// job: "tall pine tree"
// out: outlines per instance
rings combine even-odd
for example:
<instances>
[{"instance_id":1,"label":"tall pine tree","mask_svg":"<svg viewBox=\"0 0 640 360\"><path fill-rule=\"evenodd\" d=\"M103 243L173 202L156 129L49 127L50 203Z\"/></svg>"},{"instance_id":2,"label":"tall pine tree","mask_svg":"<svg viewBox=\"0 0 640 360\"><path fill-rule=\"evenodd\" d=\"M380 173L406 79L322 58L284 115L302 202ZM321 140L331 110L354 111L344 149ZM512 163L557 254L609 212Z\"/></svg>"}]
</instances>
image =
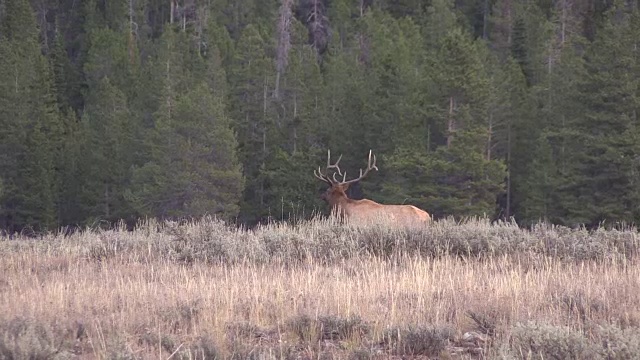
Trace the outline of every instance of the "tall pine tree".
<instances>
[{"instance_id":1,"label":"tall pine tree","mask_svg":"<svg viewBox=\"0 0 640 360\"><path fill-rule=\"evenodd\" d=\"M56 209L59 185L59 173L57 168L61 145L64 141L59 113L54 90L52 73L47 60L42 54L38 38L38 30L34 16L27 0L5 2L4 16L0 21L2 25L2 33L0 39L0 177L4 185L4 194L0 199L1 207L0 220L3 227L16 230L26 227L37 229L47 229L58 224Z\"/></svg>"}]
</instances>

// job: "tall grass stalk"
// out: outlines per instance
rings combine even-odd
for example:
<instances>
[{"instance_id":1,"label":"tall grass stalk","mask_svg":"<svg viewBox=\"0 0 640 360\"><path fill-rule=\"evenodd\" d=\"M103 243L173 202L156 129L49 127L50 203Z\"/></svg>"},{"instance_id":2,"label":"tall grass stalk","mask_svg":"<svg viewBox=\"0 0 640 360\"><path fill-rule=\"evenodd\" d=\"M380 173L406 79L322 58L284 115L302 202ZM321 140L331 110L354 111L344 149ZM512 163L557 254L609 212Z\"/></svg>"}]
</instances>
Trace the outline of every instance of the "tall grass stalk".
<instances>
[{"instance_id":1,"label":"tall grass stalk","mask_svg":"<svg viewBox=\"0 0 640 360\"><path fill-rule=\"evenodd\" d=\"M402 356L518 358L623 358L640 357L640 268L637 260L639 235L634 228L590 231L541 224L528 231L510 223L492 224L485 219L443 220L424 227L399 228L383 224L355 227L324 218L289 225L275 222L252 230L232 228L212 217L184 223L144 221L132 232L120 227L108 230L87 230L66 236L51 233L38 238L0 239L0 357L17 358L116 358L290 358L328 356L336 358L367 358L377 356Z\"/></svg>"}]
</instances>

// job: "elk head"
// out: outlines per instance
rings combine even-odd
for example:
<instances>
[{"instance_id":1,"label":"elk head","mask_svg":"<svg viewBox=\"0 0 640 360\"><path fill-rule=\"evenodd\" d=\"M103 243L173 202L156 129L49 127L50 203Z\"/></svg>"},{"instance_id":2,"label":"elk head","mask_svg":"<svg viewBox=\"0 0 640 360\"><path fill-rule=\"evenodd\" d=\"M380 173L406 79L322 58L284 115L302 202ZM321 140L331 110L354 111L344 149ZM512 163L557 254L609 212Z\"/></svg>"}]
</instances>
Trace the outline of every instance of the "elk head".
<instances>
[{"instance_id":1,"label":"elk head","mask_svg":"<svg viewBox=\"0 0 640 360\"><path fill-rule=\"evenodd\" d=\"M368 164L366 170L360 169L360 177L350 180L346 180L346 171L343 173L339 167L339 162L342 156L341 154L335 164L331 164L330 155L330 150L328 150L327 163L324 174L319 166L314 172L315 177L329 185L329 188L320 197L325 201L333 208L346 205L344 204L349 200L346 193L350 185L361 180L373 169L378 170L376 163L376 158L370 149L368 160ZM337 170L329 177L329 170L333 169ZM341 181L336 178L336 174L343 177Z\"/></svg>"}]
</instances>

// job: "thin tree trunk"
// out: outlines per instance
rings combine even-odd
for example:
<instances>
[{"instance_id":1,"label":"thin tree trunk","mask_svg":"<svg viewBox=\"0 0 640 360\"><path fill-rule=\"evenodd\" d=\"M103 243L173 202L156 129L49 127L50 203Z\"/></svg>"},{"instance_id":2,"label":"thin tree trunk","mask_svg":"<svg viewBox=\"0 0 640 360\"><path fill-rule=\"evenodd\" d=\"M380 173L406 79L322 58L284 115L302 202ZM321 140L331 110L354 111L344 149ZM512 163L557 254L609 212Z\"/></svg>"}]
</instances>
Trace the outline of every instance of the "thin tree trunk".
<instances>
[{"instance_id":1,"label":"thin tree trunk","mask_svg":"<svg viewBox=\"0 0 640 360\"><path fill-rule=\"evenodd\" d=\"M104 206L105 216L108 220L110 217L109 199L110 197L109 190L109 186L106 182L104 192Z\"/></svg>"},{"instance_id":2,"label":"thin tree trunk","mask_svg":"<svg viewBox=\"0 0 640 360\"><path fill-rule=\"evenodd\" d=\"M429 152L430 152L431 140L431 128L430 124L427 124L427 134L426 151Z\"/></svg>"},{"instance_id":3,"label":"thin tree trunk","mask_svg":"<svg viewBox=\"0 0 640 360\"><path fill-rule=\"evenodd\" d=\"M17 68L17 63L15 63L14 66L14 90L17 95L20 91L19 84L19 72Z\"/></svg>"},{"instance_id":4,"label":"thin tree trunk","mask_svg":"<svg viewBox=\"0 0 640 360\"><path fill-rule=\"evenodd\" d=\"M483 15L483 27L482 38L486 40L487 38L488 19L487 19L489 11L489 0L484 0Z\"/></svg>"},{"instance_id":5,"label":"thin tree trunk","mask_svg":"<svg viewBox=\"0 0 640 360\"><path fill-rule=\"evenodd\" d=\"M452 95L449 100L449 104L448 125L447 144L447 148L450 148L453 139L453 135L455 130L455 120L453 115L454 103L454 98Z\"/></svg>"},{"instance_id":6,"label":"thin tree trunk","mask_svg":"<svg viewBox=\"0 0 640 360\"><path fill-rule=\"evenodd\" d=\"M129 41L128 46L130 63L133 64L135 55L135 46L136 32L135 27L137 26L134 21L133 0L129 0Z\"/></svg>"},{"instance_id":7,"label":"thin tree trunk","mask_svg":"<svg viewBox=\"0 0 640 360\"><path fill-rule=\"evenodd\" d=\"M267 147L266 144L267 139L266 135L267 131L267 79L265 75L263 86L263 120L262 143L262 161L261 168L264 169L266 162ZM264 180L261 179L260 184L260 204L264 206Z\"/></svg>"},{"instance_id":8,"label":"thin tree trunk","mask_svg":"<svg viewBox=\"0 0 640 360\"><path fill-rule=\"evenodd\" d=\"M294 106L293 113L293 153L295 154L297 150L297 136L298 138L297 129L297 95L295 92L293 95Z\"/></svg>"},{"instance_id":9,"label":"thin tree trunk","mask_svg":"<svg viewBox=\"0 0 640 360\"><path fill-rule=\"evenodd\" d=\"M550 74L552 73L553 61L553 48L552 44L549 44L549 48L548 65L548 74ZM549 93L550 95L550 90Z\"/></svg>"},{"instance_id":10,"label":"thin tree trunk","mask_svg":"<svg viewBox=\"0 0 640 360\"><path fill-rule=\"evenodd\" d=\"M507 35L507 45L510 47L512 44L513 21L512 18L512 5L510 2L506 5L508 6L507 11L508 26Z\"/></svg>"},{"instance_id":11,"label":"thin tree trunk","mask_svg":"<svg viewBox=\"0 0 640 360\"><path fill-rule=\"evenodd\" d=\"M169 0L170 2L170 24L173 24L174 20L174 15L175 5L174 1L176 0Z\"/></svg>"},{"instance_id":12,"label":"thin tree trunk","mask_svg":"<svg viewBox=\"0 0 640 360\"><path fill-rule=\"evenodd\" d=\"M562 136L561 151L561 166L563 174L565 173L566 167L565 147L566 145L565 136ZM564 132L566 125L565 119L566 121L565 115L561 115L562 120L561 123L563 132Z\"/></svg>"},{"instance_id":13,"label":"thin tree trunk","mask_svg":"<svg viewBox=\"0 0 640 360\"><path fill-rule=\"evenodd\" d=\"M166 67L166 76L167 98L167 114L170 119L172 115L172 97L171 99L172 94L171 73L170 60L167 60Z\"/></svg>"},{"instance_id":14,"label":"thin tree trunk","mask_svg":"<svg viewBox=\"0 0 640 360\"><path fill-rule=\"evenodd\" d=\"M487 147L486 160L489 161L491 160L491 156L492 140L493 127L492 120L493 120L492 116L492 112L490 112L489 115L489 125L488 132Z\"/></svg>"},{"instance_id":15,"label":"thin tree trunk","mask_svg":"<svg viewBox=\"0 0 640 360\"><path fill-rule=\"evenodd\" d=\"M562 7L561 24L561 47L564 45L565 41L565 36L567 17L567 4L566 0L564 0L563 3Z\"/></svg>"},{"instance_id":16,"label":"thin tree trunk","mask_svg":"<svg viewBox=\"0 0 640 360\"><path fill-rule=\"evenodd\" d=\"M508 120L507 129L507 183L505 217L508 220L511 216L511 166L512 168L511 161L511 150L512 152L511 146L512 144L511 124L511 120Z\"/></svg>"},{"instance_id":17,"label":"thin tree trunk","mask_svg":"<svg viewBox=\"0 0 640 360\"><path fill-rule=\"evenodd\" d=\"M275 99L279 98L279 93L281 72L280 69L277 69L276 74L275 85L274 89L274 93L273 95Z\"/></svg>"},{"instance_id":18,"label":"thin tree trunk","mask_svg":"<svg viewBox=\"0 0 640 360\"><path fill-rule=\"evenodd\" d=\"M43 47L48 53L49 49L48 44L49 43L48 36L47 22L46 18L47 14L47 7L45 1L43 0L41 3L42 9L42 13L40 26L43 39Z\"/></svg>"}]
</instances>

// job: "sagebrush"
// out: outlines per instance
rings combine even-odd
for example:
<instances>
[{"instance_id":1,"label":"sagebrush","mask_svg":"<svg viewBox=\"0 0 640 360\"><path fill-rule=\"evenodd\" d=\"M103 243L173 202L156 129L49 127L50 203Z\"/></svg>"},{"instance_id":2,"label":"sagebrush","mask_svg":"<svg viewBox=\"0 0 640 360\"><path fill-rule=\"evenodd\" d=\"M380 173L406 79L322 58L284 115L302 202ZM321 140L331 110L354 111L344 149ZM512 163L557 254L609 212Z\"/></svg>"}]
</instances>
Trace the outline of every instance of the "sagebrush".
<instances>
[{"instance_id":1,"label":"sagebrush","mask_svg":"<svg viewBox=\"0 0 640 360\"><path fill-rule=\"evenodd\" d=\"M527 231L510 222L492 224L487 219L442 220L425 227L352 226L325 219L296 224L274 223L253 229L239 229L212 218L181 222L146 221L130 232L121 227L105 230L89 229L69 235L51 233L37 237L0 240L0 333L0 356L7 358L160 358L202 359L221 358L378 358L386 356L460 358L634 358L640 356L640 269L637 258L638 234L634 227L591 231L540 224Z\"/></svg>"}]
</instances>

